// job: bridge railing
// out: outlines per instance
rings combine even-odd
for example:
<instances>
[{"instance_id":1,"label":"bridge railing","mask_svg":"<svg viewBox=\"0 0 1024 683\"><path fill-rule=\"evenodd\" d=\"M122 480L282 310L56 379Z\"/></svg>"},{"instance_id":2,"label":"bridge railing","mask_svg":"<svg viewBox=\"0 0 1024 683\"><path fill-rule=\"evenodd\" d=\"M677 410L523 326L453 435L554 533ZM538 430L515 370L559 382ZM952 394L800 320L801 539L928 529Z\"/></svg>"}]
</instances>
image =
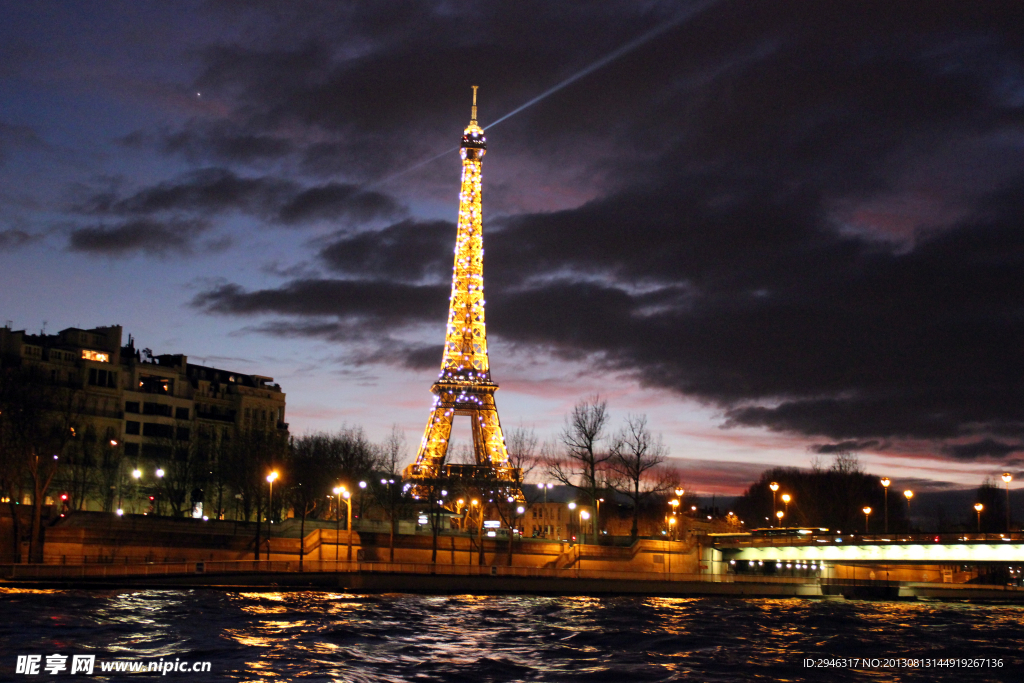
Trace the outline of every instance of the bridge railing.
<instances>
[{"instance_id":1,"label":"bridge railing","mask_svg":"<svg viewBox=\"0 0 1024 683\"><path fill-rule=\"evenodd\" d=\"M732 548L754 547L805 546L834 544L839 545L916 544L938 544L942 545L992 543L1024 543L1024 532L996 533L961 533L925 534L921 533L859 534L814 534L791 536L748 537L721 539L713 542L713 546Z\"/></svg>"},{"instance_id":2,"label":"bridge railing","mask_svg":"<svg viewBox=\"0 0 1024 683\"><path fill-rule=\"evenodd\" d=\"M99 564L14 564L0 565L0 578L10 580L70 581L154 577L180 577L190 575L222 575L301 573L376 573L422 575L514 577L526 578L618 580L623 581L666 581L679 582L805 584L815 580L802 577L762 577L722 574L651 571L619 571L592 569L481 565L473 564L358 562L320 560L310 561L242 560L238 561L202 561L155 563Z\"/></svg>"}]
</instances>

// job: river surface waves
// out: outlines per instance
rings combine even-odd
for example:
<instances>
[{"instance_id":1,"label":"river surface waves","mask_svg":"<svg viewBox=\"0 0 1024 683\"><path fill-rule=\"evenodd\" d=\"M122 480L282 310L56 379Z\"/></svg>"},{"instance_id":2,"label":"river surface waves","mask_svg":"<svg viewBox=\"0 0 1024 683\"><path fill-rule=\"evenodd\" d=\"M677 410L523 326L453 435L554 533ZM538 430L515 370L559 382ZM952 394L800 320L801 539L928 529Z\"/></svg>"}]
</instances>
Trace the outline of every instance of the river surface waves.
<instances>
[{"instance_id":1,"label":"river surface waves","mask_svg":"<svg viewBox=\"0 0 1024 683\"><path fill-rule=\"evenodd\" d=\"M0 680L139 680L141 676L95 674L91 677L15 675L16 654L95 654L98 661L116 659L210 661L211 674L168 673L164 680L415 682L560 681L631 682L691 680L892 681L1024 680L1024 606L948 603L633 597L361 595L324 592L226 592L207 590L48 591L1 589L0 604ZM1003 660L1002 668L963 669L842 667L827 671L805 667L804 659L895 658L992 658Z\"/></svg>"}]
</instances>

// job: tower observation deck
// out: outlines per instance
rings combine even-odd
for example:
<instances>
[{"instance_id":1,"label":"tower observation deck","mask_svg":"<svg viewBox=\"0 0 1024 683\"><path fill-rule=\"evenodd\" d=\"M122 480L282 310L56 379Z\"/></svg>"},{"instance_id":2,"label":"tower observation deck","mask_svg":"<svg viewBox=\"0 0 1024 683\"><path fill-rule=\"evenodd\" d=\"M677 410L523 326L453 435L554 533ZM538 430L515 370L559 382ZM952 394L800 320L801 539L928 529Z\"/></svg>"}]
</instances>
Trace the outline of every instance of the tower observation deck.
<instances>
[{"instance_id":1,"label":"tower observation deck","mask_svg":"<svg viewBox=\"0 0 1024 683\"><path fill-rule=\"evenodd\" d=\"M518 487L520 473L510 464L494 398L498 385L491 380L486 338L483 268L483 236L481 182L482 159L486 152L486 136L477 121L476 86L473 86L473 103L470 123L465 129L461 140L462 175L450 303L445 343L440 372L431 389L435 396L429 419L414 463L405 468L404 476L413 481L455 477L497 485L505 484L515 488L516 498L521 497ZM471 421L475 465L447 464L446 460L453 421L456 416L468 416Z\"/></svg>"}]
</instances>

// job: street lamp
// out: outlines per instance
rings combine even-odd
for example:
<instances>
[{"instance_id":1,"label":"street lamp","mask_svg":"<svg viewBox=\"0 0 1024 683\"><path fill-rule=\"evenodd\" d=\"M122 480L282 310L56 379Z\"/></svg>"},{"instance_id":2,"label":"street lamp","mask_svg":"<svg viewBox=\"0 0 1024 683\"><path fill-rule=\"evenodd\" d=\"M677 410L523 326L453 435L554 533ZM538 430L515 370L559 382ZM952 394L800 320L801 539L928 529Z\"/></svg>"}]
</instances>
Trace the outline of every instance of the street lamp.
<instances>
[{"instance_id":1,"label":"street lamp","mask_svg":"<svg viewBox=\"0 0 1024 683\"><path fill-rule=\"evenodd\" d=\"M584 524L585 520L589 520L590 516L588 511L580 509L580 521L581 545L585 543L585 529Z\"/></svg>"},{"instance_id":2,"label":"street lamp","mask_svg":"<svg viewBox=\"0 0 1024 683\"><path fill-rule=\"evenodd\" d=\"M482 565L483 564L482 551L482 532L483 510L480 508L478 516L478 532L477 536L478 546L478 563ZM481 502L477 499L472 499L470 502L471 509L475 511ZM470 552L470 564L472 560Z\"/></svg>"},{"instance_id":3,"label":"street lamp","mask_svg":"<svg viewBox=\"0 0 1024 683\"><path fill-rule=\"evenodd\" d=\"M347 527L348 537L347 562L351 563L352 559L352 518L351 493L342 486L343 490L341 495L345 500L347 515Z\"/></svg>"},{"instance_id":4,"label":"street lamp","mask_svg":"<svg viewBox=\"0 0 1024 683\"><path fill-rule=\"evenodd\" d=\"M268 526L269 529L269 524L272 523L272 497L273 483L279 476L276 471L271 471L271 473L267 475L266 479L269 484L268 510L267 514Z\"/></svg>"},{"instance_id":5,"label":"street lamp","mask_svg":"<svg viewBox=\"0 0 1024 683\"><path fill-rule=\"evenodd\" d=\"M340 496L343 489L340 485L332 489L335 497L336 535L335 539L336 553L336 568L339 556L340 520Z\"/></svg>"},{"instance_id":6,"label":"street lamp","mask_svg":"<svg viewBox=\"0 0 1024 683\"><path fill-rule=\"evenodd\" d=\"M910 529L911 524L910 517L910 502L914 495L913 491L908 489L903 492L907 502L907 520L908 532Z\"/></svg>"},{"instance_id":7,"label":"street lamp","mask_svg":"<svg viewBox=\"0 0 1024 683\"><path fill-rule=\"evenodd\" d=\"M984 506L979 502L973 506L977 514L977 523L978 533L981 534L981 529L980 516Z\"/></svg>"},{"instance_id":8,"label":"street lamp","mask_svg":"<svg viewBox=\"0 0 1024 683\"><path fill-rule=\"evenodd\" d=\"M776 511L776 493L779 488L779 484L775 482L770 482L769 487L772 492L772 502L773 516L777 516Z\"/></svg>"},{"instance_id":9,"label":"street lamp","mask_svg":"<svg viewBox=\"0 0 1024 683\"><path fill-rule=\"evenodd\" d=\"M775 515L776 515L779 524L781 525L784 514L784 512L782 511L776 511Z\"/></svg>"},{"instance_id":10,"label":"street lamp","mask_svg":"<svg viewBox=\"0 0 1024 683\"><path fill-rule=\"evenodd\" d=\"M785 511L788 516L788 504L792 499L791 495L787 493L782 495L782 499L784 503L785 507Z\"/></svg>"},{"instance_id":11,"label":"street lamp","mask_svg":"<svg viewBox=\"0 0 1024 683\"><path fill-rule=\"evenodd\" d=\"M885 533L888 533L888 525L887 502L887 496L888 488L891 484L891 480L887 477L883 477L880 482L883 487L884 493L884 529Z\"/></svg>"},{"instance_id":12,"label":"street lamp","mask_svg":"<svg viewBox=\"0 0 1024 683\"><path fill-rule=\"evenodd\" d=\"M1007 533L1009 534L1011 530L1010 504L1009 489L1009 484L1012 480L1011 474L1007 472L1002 474L1002 479L1006 485L1006 506L1007 528Z\"/></svg>"},{"instance_id":13,"label":"street lamp","mask_svg":"<svg viewBox=\"0 0 1024 683\"><path fill-rule=\"evenodd\" d=\"M865 515L865 534L869 534L869 516L872 511L872 508L866 505L862 510Z\"/></svg>"}]
</instances>

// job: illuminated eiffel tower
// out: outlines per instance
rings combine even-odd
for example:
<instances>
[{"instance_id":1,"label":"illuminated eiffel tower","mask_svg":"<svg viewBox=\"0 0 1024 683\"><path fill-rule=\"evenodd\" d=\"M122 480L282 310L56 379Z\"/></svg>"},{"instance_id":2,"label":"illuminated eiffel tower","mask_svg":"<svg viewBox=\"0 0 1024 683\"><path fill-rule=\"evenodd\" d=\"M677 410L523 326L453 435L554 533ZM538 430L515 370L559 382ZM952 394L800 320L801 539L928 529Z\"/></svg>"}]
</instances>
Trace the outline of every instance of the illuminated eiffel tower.
<instances>
[{"instance_id":1,"label":"illuminated eiffel tower","mask_svg":"<svg viewBox=\"0 0 1024 683\"><path fill-rule=\"evenodd\" d=\"M518 488L519 472L510 464L494 398L498 385L491 380L487 350L484 306L481 180L482 158L486 152L486 138L477 121L476 90L474 85L471 120L462 137L461 150L463 165L451 294L445 345L440 374L430 390L436 397L415 462L406 468L403 476L412 480L433 480L455 477L485 484L509 487L509 494L521 498ZM467 416L471 419L475 465L445 464L453 422L455 416Z\"/></svg>"}]
</instances>

